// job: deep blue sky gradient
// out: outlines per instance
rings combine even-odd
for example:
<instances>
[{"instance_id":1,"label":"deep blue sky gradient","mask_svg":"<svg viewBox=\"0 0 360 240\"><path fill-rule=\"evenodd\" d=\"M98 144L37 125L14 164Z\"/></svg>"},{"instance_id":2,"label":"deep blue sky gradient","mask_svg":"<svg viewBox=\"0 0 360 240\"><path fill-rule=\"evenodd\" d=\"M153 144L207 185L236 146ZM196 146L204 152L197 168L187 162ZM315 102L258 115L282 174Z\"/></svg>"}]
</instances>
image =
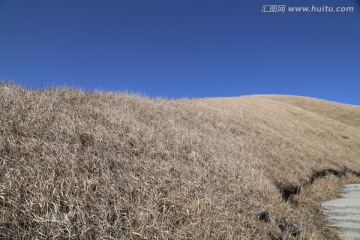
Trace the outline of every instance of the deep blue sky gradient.
<instances>
[{"instance_id":1,"label":"deep blue sky gradient","mask_svg":"<svg viewBox=\"0 0 360 240\"><path fill-rule=\"evenodd\" d=\"M0 79L11 80L24 86L36 88L41 87L67 86L83 88L89 90L131 91L154 97L159 96L171 98L190 97L214 97L269 93L301 95L360 105L360 0L215 0L30 0L0 0ZM261 13L262 4L283 4L289 6L323 6L355 6L355 13Z\"/></svg>"}]
</instances>

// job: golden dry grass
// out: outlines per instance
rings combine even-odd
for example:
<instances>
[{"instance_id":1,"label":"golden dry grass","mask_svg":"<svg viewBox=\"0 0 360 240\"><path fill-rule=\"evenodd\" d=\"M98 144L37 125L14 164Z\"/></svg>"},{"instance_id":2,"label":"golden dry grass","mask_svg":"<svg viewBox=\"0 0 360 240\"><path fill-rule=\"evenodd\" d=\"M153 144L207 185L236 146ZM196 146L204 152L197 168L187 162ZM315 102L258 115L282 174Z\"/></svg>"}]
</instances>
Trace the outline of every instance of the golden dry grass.
<instances>
[{"instance_id":1,"label":"golden dry grass","mask_svg":"<svg viewBox=\"0 0 360 240\"><path fill-rule=\"evenodd\" d=\"M345 168L355 174L360 172L360 140L359 107L300 97L259 95L234 98L168 100L164 99L154 99L123 93L88 93L78 90L64 88L43 90L30 90L3 83L0 89L0 238L11 239L273 239L291 239L290 233L280 231L279 223L283 217L297 223L303 222L307 227L295 238L310 239L321 239L329 236L313 212L319 210L319 202L326 199L315 197L314 192L323 193L330 185L334 189L343 182L330 181L317 184L325 169L340 174ZM251 213L252 209L264 209L270 212L270 222L262 222ZM287 202L283 197L295 189L302 190L298 196L290 196ZM344 178L353 182L360 181L357 176Z\"/></svg>"}]
</instances>

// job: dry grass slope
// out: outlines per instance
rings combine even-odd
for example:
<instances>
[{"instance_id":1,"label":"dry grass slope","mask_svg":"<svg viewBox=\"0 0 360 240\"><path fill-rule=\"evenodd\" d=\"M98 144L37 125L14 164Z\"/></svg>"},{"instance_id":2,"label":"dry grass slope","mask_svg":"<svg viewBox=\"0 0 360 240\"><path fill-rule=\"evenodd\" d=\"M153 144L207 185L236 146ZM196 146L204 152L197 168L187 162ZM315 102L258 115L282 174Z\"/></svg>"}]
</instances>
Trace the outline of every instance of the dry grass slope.
<instances>
[{"instance_id":1,"label":"dry grass slope","mask_svg":"<svg viewBox=\"0 0 360 240\"><path fill-rule=\"evenodd\" d=\"M0 239L210 239L291 239L288 231L282 231L278 224L285 218L297 223L304 222L306 227L296 238L311 239L322 239L327 233L320 227L318 217L319 201L326 197L336 197L336 191L325 184L341 184L345 182L360 182L356 176L360 171L360 107L340 104L300 97L284 96L249 96L234 98L169 100L147 98L134 95L111 93L88 93L72 89L30 90L4 83L0 87ZM268 210L270 214L270 222L259 221L250 211L255 208ZM346 168L348 173L347 178L341 179L325 173L336 173L339 177ZM316 180L318 176L328 178L330 181ZM301 194L292 196L295 190L302 189Z\"/></svg>"}]
</instances>

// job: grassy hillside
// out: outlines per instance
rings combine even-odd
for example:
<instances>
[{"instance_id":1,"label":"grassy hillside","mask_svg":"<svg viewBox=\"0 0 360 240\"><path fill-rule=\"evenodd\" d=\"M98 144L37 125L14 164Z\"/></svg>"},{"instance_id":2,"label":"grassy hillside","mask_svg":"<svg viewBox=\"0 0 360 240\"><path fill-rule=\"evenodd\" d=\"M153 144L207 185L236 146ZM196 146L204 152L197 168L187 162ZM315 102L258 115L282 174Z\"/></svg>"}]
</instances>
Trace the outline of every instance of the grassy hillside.
<instances>
[{"instance_id":1,"label":"grassy hillside","mask_svg":"<svg viewBox=\"0 0 360 240\"><path fill-rule=\"evenodd\" d=\"M27 239L186 239L288 239L292 238L319 239L336 236L325 228L319 212L320 201L336 197L338 184L360 181L360 107L300 97L287 96L259 95L234 98L192 99L173 100L153 99L127 94L103 93L88 93L72 89L29 90L7 84L0 84L0 238ZM270 212L270 219L266 222L259 219L252 213L254 209L262 209ZM289 223L284 230L284 221L305 226L299 234L294 234Z\"/></svg>"},{"instance_id":2,"label":"grassy hillside","mask_svg":"<svg viewBox=\"0 0 360 240\"><path fill-rule=\"evenodd\" d=\"M275 96L267 96L269 97L282 102L290 104L311 112L321 115L325 117L330 118L345 124L355 127L360 128L360 110L359 106L348 105L316 99L304 97L286 96L279 96L273 95Z\"/></svg>"}]
</instances>

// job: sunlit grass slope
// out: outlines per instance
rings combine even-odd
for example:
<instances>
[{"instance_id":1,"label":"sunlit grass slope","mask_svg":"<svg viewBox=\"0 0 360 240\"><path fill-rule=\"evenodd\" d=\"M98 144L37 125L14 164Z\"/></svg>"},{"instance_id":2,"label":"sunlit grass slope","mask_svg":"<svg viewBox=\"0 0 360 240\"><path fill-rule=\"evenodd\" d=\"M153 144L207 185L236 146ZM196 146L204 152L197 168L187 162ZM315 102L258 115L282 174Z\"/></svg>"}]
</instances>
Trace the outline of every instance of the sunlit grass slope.
<instances>
[{"instance_id":1,"label":"sunlit grass slope","mask_svg":"<svg viewBox=\"0 0 360 240\"><path fill-rule=\"evenodd\" d=\"M174 100L154 99L123 93L88 93L72 89L30 90L7 84L0 84L0 238L29 239L169 239L288 239L290 233L279 228L279 222L285 218L297 223L303 222L306 227L296 238L317 239L324 238L323 232L316 223L312 208L317 204L295 204L285 196L287 190L304 188L312 183L315 175L323 170L360 172L360 107L300 97L255 95L233 98L191 99ZM251 213L253 209L267 210L270 214L270 221L264 223Z\"/></svg>"}]
</instances>

